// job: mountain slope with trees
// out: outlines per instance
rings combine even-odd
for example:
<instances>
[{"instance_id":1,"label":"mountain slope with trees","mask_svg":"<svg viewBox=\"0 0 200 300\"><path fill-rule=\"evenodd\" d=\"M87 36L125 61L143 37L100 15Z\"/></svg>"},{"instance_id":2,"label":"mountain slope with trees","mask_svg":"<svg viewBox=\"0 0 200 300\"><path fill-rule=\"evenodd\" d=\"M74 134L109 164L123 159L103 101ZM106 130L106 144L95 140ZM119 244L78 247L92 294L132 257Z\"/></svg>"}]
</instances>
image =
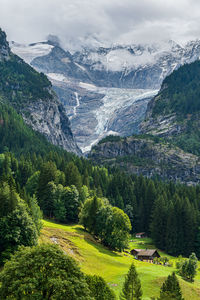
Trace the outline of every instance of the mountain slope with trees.
<instances>
[{"instance_id":1,"label":"mountain slope with trees","mask_svg":"<svg viewBox=\"0 0 200 300\"><path fill-rule=\"evenodd\" d=\"M186 187L182 185L169 184L156 180L126 174L116 168L107 168L93 165L90 161L76 156L48 143L44 137L27 126L15 110L3 102L0 106L1 110L0 133L1 167L0 180L3 190L5 185L9 185L20 198L27 204L37 201L45 217L52 218L64 223L78 222L80 212L89 198L94 199L95 194L100 199L107 198L109 204L99 214L99 221L103 220L107 213L113 213L111 205L123 210L129 217L133 232L145 231L152 235L156 245L172 254L177 254L189 255L198 249L197 242L199 234L199 205L200 194L199 187ZM105 244L110 244L112 233L108 235L104 232L99 231L100 238ZM162 226L164 234L156 231ZM169 209L173 212L170 216L165 212ZM171 228L176 234L174 239ZM34 194L37 199L31 202L30 199L34 199ZM162 212L162 221L158 218ZM185 242L188 247L181 247ZM113 223L111 228L116 231ZM187 227L192 229L189 234ZM159 220L164 222L158 225ZM179 209L183 213L179 215ZM180 222L174 222L178 218ZM189 223L189 227L184 225Z\"/></svg>"},{"instance_id":2,"label":"mountain slope with trees","mask_svg":"<svg viewBox=\"0 0 200 300\"><path fill-rule=\"evenodd\" d=\"M17 56L11 52L4 32L0 28L0 101L11 105L22 115L25 122L31 126L35 130L40 132L47 137L50 142L60 146L69 151L81 154L80 150L77 146L75 142L70 128L70 124L64 109L52 89L51 83L43 73L39 73Z\"/></svg>"},{"instance_id":3,"label":"mountain slope with trees","mask_svg":"<svg viewBox=\"0 0 200 300\"><path fill-rule=\"evenodd\" d=\"M200 114L200 72L200 60L193 63L184 65L164 79L161 89L157 96L152 99L149 104L147 110L146 118L141 127L142 132L155 135L161 137L163 137L173 144L178 146L185 151L198 155L200 155Z\"/></svg>"}]
</instances>

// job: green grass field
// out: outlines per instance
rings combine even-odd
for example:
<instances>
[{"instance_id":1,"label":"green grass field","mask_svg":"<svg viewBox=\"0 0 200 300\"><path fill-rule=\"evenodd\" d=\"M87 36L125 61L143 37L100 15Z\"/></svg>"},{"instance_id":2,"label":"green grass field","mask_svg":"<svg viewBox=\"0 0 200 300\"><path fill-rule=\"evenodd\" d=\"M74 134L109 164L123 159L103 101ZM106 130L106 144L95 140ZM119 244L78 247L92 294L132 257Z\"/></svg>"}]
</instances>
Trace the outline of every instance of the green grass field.
<instances>
[{"instance_id":1,"label":"green grass field","mask_svg":"<svg viewBox=\"0 0 200 300\"><path fill-rule=\"evenodd\" d=\"M75 258L78 262L83 272L90 274L94 274L102 276L118 295L124 281L124 276L128 271L130 264L134 261L141 280L143 293L143 300L146 300L153 296L158 297L160 287L165 279L171 272L175 270L175 264L176 258L169 256L168 257L172 263L174 267L168 267L135 260L132 256L126 253L111 252L106 248L104 247L98 242L79 225L70 226L66 225L62 225L48 221L44 221L44 225L40 239L40 242L50 242L59 244L65 252ZM199 269L194 283L190 283L183 280L179 277L179 280L185 300L196 300L200 299L200 271ZM154 248L150 239L147 238L143 239L134 239L132 238L130 242L130 249L137 248ZM160 255L167 256L166 254L159 251Z\"/></svg>"}]
</instances>

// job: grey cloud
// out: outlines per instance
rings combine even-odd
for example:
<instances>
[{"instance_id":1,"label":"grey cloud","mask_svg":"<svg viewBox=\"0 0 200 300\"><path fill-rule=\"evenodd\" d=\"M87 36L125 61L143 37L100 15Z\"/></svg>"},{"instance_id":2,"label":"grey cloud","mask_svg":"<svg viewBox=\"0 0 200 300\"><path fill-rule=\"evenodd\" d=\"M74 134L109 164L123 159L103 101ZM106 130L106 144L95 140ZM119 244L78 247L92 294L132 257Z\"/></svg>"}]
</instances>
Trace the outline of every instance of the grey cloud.
<instances>
[{"instance_id":1,"label":"grey cloud","mask_svg":"<svg viewBox=\"0 0 200 300\"><path fill-rule=\"evenodd\" d=\"M110 43L119 42L130 43L135 42L156 41L164 39L173 39L177 41L184 41L200 37L200 2L197 0L102 0L0 0L0 26L7 32L9 40L13 40L27 43L42 40L49 34L53 34L59 36L66 46L70 43L76 45L83 42L87 36L87 43L91 36Z\"/></svg>"}]
</instances>

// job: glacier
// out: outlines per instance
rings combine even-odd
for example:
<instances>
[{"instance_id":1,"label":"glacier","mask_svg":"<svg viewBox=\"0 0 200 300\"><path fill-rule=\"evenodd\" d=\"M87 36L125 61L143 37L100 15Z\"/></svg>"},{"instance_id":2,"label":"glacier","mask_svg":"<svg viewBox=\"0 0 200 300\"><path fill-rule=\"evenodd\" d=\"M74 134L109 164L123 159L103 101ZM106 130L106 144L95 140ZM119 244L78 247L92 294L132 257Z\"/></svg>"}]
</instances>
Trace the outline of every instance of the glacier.
<instances>
[{"instance_id":1,"label":"glacier","mask_svg":"<svg viewBox=\"0 0 200 300\"><path fill-rule=\"evenodd\" d=\"M145 116L147 105L151 98L156 95L164 78L181 65L195 61L200 58L200 40L192 41L183 46L171 41L164 42L160 44L149 44L115 45L105 46L85 47L72 53L67 50L62 48L59 44L48 41L41 42L28 45L21 45L11 41L12 51L21 57L40 72L44 72L52 83L54 89L65 107L66 114L70 120L72 131L79 147L86 153L101 139L110 134L114 134L122 136L128 136L139 132L139 127Z\"/></svg>"}]
</instances>

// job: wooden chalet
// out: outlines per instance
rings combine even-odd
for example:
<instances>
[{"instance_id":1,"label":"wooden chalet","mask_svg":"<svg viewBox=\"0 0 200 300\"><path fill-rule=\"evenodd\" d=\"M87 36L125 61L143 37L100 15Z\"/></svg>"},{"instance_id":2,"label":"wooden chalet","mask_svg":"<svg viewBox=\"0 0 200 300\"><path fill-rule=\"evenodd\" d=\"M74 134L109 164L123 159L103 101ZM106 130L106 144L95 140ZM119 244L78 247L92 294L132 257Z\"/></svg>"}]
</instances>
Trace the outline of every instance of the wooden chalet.
<instances>
[{"instance_id":1,"label":"wooden chalet","mask_svg":"<svg viewBox=\"0 0 200 300\"><path fill-rule=\"evenodd\" d=\"M142 233L136 233L135 237L138 238L143 238L147 237L146 233L144 232L140 232Z\"/></svg>"},{"instance_id":2,"label":"wooden chalet","mask_svg":"<svg viewBox=\"0 0 200 300\"><path fill-rule=\"evenodd\" d=\"M153 259L157 257L158 259L160 256L157 250L155 249L133 249L132 251L131 249L131 254L137 259L143 261L148 261L153 262Z\"/></svg>"}]
</instances>

